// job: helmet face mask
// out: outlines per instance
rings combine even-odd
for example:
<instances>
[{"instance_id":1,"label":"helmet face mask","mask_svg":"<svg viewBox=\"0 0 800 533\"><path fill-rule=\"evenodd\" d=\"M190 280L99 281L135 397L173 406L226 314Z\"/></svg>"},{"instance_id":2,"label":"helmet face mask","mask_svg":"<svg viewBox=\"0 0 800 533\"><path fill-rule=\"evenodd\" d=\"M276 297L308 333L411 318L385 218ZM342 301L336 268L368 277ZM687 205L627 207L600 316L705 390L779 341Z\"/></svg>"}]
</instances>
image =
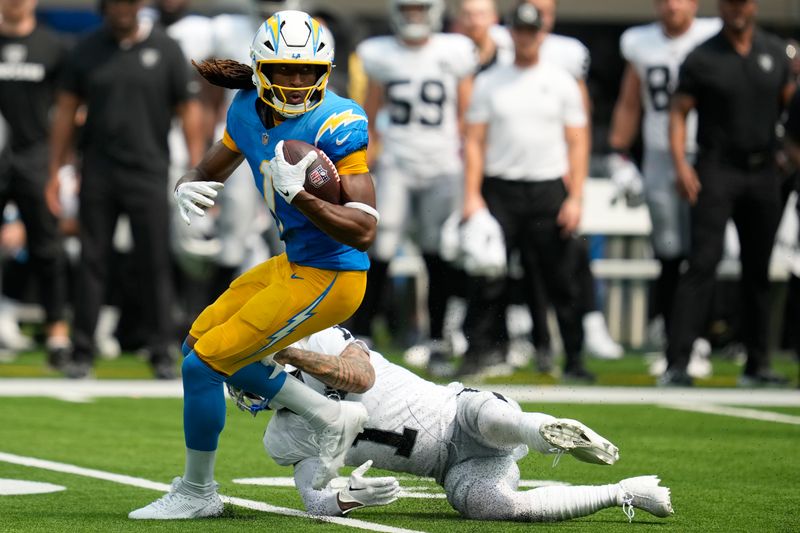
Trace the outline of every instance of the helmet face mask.
<instances>
[{"instance_id":1,"label":"helmet face mask","mask_svg":"<svg viewBox=\"0 0 800 533\"><path fill-rule=\"evenodd\" d=\"M395 34L404 40L411 41L424 40L433 33L440 30L444 8L443 0L390 0L390 23Z\"/></svg>"},{"instance_id":2,"label":"helmet face mask","mask_svg":"<svg viewBox=\"0 0 800 533\"><path fill-rule=\"evenodd\" d=\"M322 103L330 74L333 66L334 46L330 33L317 21L304 12L296 11L282 11L276 13L261 25L251 44L251 52L253 80L262 101L286 118L295 117L313 109ZM275 69L280 63L297 67L312 65L316 67L315 81L310 85L303 87L275 84ZM293 98L292 93L303 93L302 99ZM302 69L296 68L291 72L299 72L303 76Z\"/></svg>"}]
</instances>

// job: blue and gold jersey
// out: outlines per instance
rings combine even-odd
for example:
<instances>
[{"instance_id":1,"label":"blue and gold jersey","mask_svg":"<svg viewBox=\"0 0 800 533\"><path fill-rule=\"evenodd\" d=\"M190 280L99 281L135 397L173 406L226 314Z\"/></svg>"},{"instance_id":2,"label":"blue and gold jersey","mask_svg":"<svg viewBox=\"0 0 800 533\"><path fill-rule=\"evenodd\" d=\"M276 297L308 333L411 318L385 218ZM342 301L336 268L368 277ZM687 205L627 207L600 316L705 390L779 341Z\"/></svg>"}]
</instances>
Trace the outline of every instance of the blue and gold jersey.
<instances>
[{"instance_id":1,"label":"blue and gold jersey","mask_svg":"<svg viewBox=\"0 0 800 533\"><path fill-rule=\"evenodd\" d=\"M353 155L365 150L368 143L367 117L364 111L354 102L326 90L324 100L318 107L295 118L288 119L270 129L265 128L256 112L257 90L239 90L228 111L225 137L222 142L229 148L243 154L250 166L258 189L268 206L278 226L290 262L328 270L369 270L369 261L366 254L333 239L318 228L303 214L274 192L268 168L269 160L274 156L276 144L282 140L300 140L317 146L341 169L340 163L352 167Z\"/></svg>"}]
</instances>

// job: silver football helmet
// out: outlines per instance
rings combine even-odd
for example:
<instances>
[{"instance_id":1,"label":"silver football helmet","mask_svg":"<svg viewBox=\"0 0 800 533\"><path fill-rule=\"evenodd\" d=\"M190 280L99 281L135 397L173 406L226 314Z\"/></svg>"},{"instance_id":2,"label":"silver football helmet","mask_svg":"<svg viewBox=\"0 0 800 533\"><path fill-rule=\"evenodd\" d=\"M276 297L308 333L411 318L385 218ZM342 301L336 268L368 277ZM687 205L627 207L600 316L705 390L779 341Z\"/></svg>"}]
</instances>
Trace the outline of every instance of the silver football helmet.
<instances>
[{"instance_id":1,"label":"silver football helmet","mask_svg":"<svg viewBox=\"0 0 800 533\"><path fill-rule=\"evenodd\" d=\"M444 13L444 0L390 0L390 23L393 30L401 39L414 41L424 39L433 33L440 30ZM409 10L416 7L422 8L422 12L418 14Z\"/></svg>"}]
</instances>

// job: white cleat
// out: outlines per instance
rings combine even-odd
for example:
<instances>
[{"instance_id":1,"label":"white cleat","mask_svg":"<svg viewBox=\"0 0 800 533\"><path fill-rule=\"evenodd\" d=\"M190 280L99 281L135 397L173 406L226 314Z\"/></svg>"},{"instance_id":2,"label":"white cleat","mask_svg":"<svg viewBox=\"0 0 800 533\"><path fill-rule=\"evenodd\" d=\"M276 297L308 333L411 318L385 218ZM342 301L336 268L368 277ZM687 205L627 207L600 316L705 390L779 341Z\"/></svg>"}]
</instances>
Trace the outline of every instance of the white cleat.
<instances>
[{"instance_id":1,"label":"white cleat","mask_svg":"<svg viewBox=\"0 0 800 533\"><path fill-rule=\"evenodd\" d=\"M711 346L709 342L703 338L697 338L694 342L689 361L686 370L690 377L697 379L703 379L711 377L713 370L712 364L710 360Z\"/></svg>"},{"instance_id":2,"label":"white cleat","mask_svg":"<svg viewBox=\"0 0 800 533\"><path fill-rule=\"evenodd\" d=\"M330 480L338 476L338 471L344 464L346 454L358 434L362 432L368 418L367 410L361 403L342 400L339 404L341 410L336 422L326 428L318 434L320 449L320 458L322 466L315 474L312 484L314 489L320 490L326 486Z\"/></svg>"},{"instance_id":3,"label":"white cleat","mask_svg":"<svg viewBox=\"0 0 800 533\"><path fill-rule=\"evenodd\" d=\"M142 508L130 512L128 516L131 519L148 519L157 520L188 519L214 517L221 515L223 511L223 503L216 491L206 497L198 497L181 492L182 478L176 477L173 481L169 492L154 502Z\"/></svg>"},{"instance_id":4,"label":"white cleat","mask_svg":"<svg viewBox=\"0 0 800 533\"><path fill-rule=\"evenodd\" d=\"M623 510L630 522L634 516L634 509L641 509L657 517L663 518L674 514L671 503L670 488L659 486L660 480L655 474L624 479L619 484L621 494L620 498Z\"/></svg>"},{"instance_id":5,"label":"white cleat","mask_svg":"<svg viewBox=\"0 0 800 533\"><path fill-rule=\"evenodd\" d=\"M585 315L583 319L584 343L587 352L592 356L599 359L612 360L622 359L624 352L623 347L612 339L608 330L603 314L599 310Z\"/></svg>"},{"instance_id":6,"label":"white cleat","mask_svg":"<svg viewBox=\"0 0 800 533\"><path fill-rule=\"evenodd\" d=\"M569 454L583 462L606 465L613 465L619 458L618 448L609 441L578 421L570 419L556 419L551 422L542 425L539 430L543 439L558 450Z\"/></svg>"}]
</instances>

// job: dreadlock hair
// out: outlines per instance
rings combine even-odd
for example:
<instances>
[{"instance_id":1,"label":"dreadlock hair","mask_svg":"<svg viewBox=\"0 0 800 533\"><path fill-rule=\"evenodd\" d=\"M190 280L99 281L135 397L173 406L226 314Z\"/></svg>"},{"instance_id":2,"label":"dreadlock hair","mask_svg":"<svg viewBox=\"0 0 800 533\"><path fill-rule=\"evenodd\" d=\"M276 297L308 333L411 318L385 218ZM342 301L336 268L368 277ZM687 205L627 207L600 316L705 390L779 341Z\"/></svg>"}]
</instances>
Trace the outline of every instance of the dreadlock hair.
<instances>
[{"instance_id":1,"label":"dreadlock hair","mask_svg":"<svg viewBox=\"0 0 800 533\"><path fill-rule=\"evenodd\" d=\"M231 89L249 89L255 87L252 80L253 72L250 66L231 59L209 59L198 63L192 60L192 64L201 76L213 85Z\"/></svg>"}]
</instances>

